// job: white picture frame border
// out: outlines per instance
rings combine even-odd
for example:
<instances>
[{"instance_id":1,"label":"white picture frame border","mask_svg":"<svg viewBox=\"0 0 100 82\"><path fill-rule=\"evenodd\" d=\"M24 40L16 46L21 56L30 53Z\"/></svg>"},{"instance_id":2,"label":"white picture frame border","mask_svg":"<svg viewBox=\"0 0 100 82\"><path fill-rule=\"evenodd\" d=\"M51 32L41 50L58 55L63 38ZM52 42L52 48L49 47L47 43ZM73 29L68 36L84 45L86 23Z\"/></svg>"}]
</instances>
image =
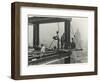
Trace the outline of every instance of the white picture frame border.
<instances>
[{"instance_id":1,"label":"white picture frame border","mask_svg":"<svg viewBox=\"0 0 100 82\"><path fill-rule=\"evenodd\" d=\"M94 69L94 11L90 10L92 11L82 10L66 9L58 9L46 8L30 7L21 7L20 10L20 17L21 15L20 20L21 20L20 23L21 24L20 27L21 27L20 30L21 35L20 40L21 44L20 49L21 47L20 52L21 50L20 55L20 59L21 57L20 62L21 60L20 65L20 75L34 75L47 74L64 73L68 73L83 72L87 72L92 71L93 73ZM88 50L89 48L88 53L88 63L74 64L58 65L43 65L35 66L37 65L29 66L28 65L28 46L27 42L28 36L27 37L28 33L27 35L28 25L27 27L28 23L28 17L27 17L29 14L43 16L51 16L64 17L68 16L66 17L88 17ZM67 14L67 15L65 14L66 12ZM58 68L60 69L57 69Z\"/></svg>"}]
</instances>

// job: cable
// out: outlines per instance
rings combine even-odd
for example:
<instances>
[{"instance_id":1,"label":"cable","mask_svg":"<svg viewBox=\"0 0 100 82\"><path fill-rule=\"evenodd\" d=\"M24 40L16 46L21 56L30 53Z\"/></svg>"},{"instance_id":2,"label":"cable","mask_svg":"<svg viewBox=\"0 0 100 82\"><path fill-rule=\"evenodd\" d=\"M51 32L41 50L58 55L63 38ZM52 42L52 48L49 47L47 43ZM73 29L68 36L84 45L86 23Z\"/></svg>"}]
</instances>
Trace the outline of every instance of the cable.
<instances>
[{"instance_id":1,"label":"cable","mask_svg":"<svg viewBox=\"0 0 100 82\"><path fill-rule=\"evenodd\" d=\"M57 22L58 28L58 33L59 31L59 22Z\"/></svg>"},{"instance_id":2,"label":"cable","mask_svg":"<svg viewBox=\"0 0 100 82\"><path fill-rule=\"evenodd\" d=\"M54 38L49 47L50 48L54 41L55 41Z\"/></svg>"}]
</instances>

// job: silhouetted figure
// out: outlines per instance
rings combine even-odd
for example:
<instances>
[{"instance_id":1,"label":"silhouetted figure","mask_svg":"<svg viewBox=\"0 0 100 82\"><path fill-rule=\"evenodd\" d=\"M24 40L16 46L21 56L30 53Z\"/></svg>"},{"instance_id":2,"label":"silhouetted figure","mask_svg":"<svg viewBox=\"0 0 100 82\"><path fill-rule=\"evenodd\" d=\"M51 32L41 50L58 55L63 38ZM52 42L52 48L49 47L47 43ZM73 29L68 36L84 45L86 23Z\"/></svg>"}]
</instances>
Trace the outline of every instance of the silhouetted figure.
<instances>
[{"instance_id":1,"label":"silhouetted figure","mask_svg":"<svg viewBox=\"0 0 100 82\"><path fill-rule=\"evenodd\" d=\"M61 47L63 50L65 43L65 33L63 33L63 35L61 37Z\"/></svg>"},{"instance_id":2,"label":"silhouetted figure","mask_svg":"<svg viewBox=\"0 0 100 82\"><path fill-rule=\"evenodd\" d=\"M55 52L57 49L57 47L55 45L53 49L54 49Z\"/></svg>"},{"instance_id":3,"label":"silhouetted figure","mask_svg":"<svg viewBox=\"0 0 100 82\"><path fill-rule=\"evenodd\" d=\"M71 48L72 49L76 48L76 45L73 38L72 37Z\"/></svg>"}]
</instances>

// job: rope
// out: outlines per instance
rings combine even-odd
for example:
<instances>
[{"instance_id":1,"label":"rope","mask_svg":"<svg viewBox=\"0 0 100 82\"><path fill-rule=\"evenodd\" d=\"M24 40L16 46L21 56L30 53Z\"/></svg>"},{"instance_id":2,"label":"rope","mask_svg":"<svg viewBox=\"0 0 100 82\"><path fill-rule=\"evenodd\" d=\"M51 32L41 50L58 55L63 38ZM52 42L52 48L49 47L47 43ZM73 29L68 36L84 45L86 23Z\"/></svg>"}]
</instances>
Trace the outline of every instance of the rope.
<instances>
[{"instance_id":1,"label":"rope","mask_svg":"<svg viewBox=\"0 0 100 82\"><path fill-rule=\"evenodd\" d=\"M59 27L59 22L57 22L58 31L59 33L59 29L60 25ZM53 40L50 45L49 48L50 48L54 41L55 40Z\"/></svg>"},{"instance_id":2,"label":"rope","mask_svg":"<svg viewBox=\"0 0 100 82\"><path fill-rule=\"evenodd\" d=\"M54 41L55 41L54 38L49 47L50 48Z\"/></svg>"}]
</instances>

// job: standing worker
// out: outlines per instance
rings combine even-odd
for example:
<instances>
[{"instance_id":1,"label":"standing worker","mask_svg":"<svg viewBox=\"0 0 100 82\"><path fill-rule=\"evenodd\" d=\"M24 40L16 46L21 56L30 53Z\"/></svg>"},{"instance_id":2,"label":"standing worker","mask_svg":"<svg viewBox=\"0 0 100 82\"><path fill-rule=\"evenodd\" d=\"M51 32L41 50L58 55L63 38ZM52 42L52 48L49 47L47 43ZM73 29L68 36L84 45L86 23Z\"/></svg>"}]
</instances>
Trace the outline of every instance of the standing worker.
<instances>
[{"instance_id":1,"label":"standing worker","mask_svg":"<svg viewBox=\"0 0 100 82\"><path fill-rule=\"evenodd\" d=\"M76 48L76 45L73 38L72 37L71 47L72 49Z\"/></svg>"}]
</instances>

